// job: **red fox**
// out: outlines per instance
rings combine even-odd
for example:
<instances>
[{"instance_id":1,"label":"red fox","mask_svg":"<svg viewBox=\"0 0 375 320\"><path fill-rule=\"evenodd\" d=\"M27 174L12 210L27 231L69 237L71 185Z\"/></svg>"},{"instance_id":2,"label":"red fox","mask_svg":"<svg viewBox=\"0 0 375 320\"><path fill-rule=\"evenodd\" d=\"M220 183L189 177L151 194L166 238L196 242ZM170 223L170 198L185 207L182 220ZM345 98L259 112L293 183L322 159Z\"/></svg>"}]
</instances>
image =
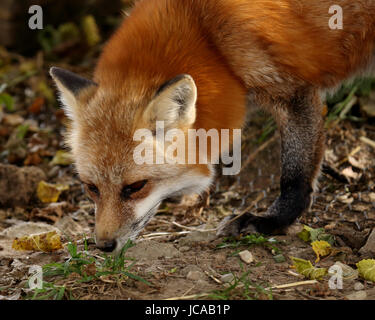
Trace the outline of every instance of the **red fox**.
<instances>
[{"instance_id":1,"label":"red fox","mask_svg":"<svg viewBox=\"0 0 375 320\"><path fill-rule=\"evenodd\" d=\"M222 234L237 234L250 231L269 234L288 226L310 206L315 182L320 170L325 141L322 112L322 92L338 86L344 80L372 68L375 60L375 1L371 0L169 0L142 0L137 2L130 15L105 46L97 65L92 81L65 70L53 67L50 72L57 85L66 115L70 120L66 140L71 149L79 176L96 205L96 223L95 230L97 245L101 250L118 252L128 239L134 239L155 213L162 200L176 194L198 193L208 189L213 182L214 172L212 164L135 164L133 154L137 144L133 138L137 129L148 128L155 134L155 121L165 121L167 128L178 128L184 132L190 129L237 129L243 126L247 106L260 105L273 114L279 127L281 138L281 168L280 195L262 217L249 213L220 229ZM334 5L342 7L342 28L330 28L330 8Z\"/></svg>"}]
</instances>

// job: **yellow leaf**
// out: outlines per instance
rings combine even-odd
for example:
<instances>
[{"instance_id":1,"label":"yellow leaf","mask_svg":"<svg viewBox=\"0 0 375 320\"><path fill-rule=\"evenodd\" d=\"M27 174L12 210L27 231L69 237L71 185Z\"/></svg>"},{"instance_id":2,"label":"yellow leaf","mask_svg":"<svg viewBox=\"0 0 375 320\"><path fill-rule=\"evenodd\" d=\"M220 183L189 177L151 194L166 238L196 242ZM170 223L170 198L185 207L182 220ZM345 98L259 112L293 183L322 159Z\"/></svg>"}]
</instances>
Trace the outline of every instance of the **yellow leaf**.
<instances>
[{"instance_id":1,"label":"yellow leaf","mask_svg":"<svg viewBox=\"0 0 375 320\"><path fill-rule=\"evenodd\" d=\"M72 163L72 159L70 153L67 152L62 150L58 150L50 163L52 165L69 165Z\"/></svg>"},{"instance_id":2,"label":"yellow leaf","mask_svg":"<svg viewBox=\"0 0 375 320\"><path fill-rule=\"evenodd\" d=\"M55 231L38 234L26 236L19 238L14 239L12 246L13 249L20 251L28 250L29 251L37 251L50 252L58 250L63 248L60 237Z\"/></svg>"},{"instance_id":3,"label":"yellow leaf","mask_svg":"<svg viewBox=\"0 0 375 320\"><path fill-rule=\"evenodd\" d=\"M291 257L297 272L312 280L318 280L323 278L327 273L327 269L325 268L317 268L312 265L310 261L298 258L292 257Z\"/></svg>"},{"instance_id":4,"label":"yellow leaf","mask_svg":"<svg viewBox=\"0 0 375 320\"><path fill-rule=\"evenodd\" d=\"M66 185L58 184L51 184L44 181L41 181L38 185L37 191L37 195L40 201L44 203L48 203L57 202L60 195L62 191L67 190L70 188Z\"/></svg>"},{"instance_id":5,"label":"yellow leaf","mask_svg":"<svg viewBox=\"0 0 375 320\"><path fill-rule=\"evenodd\" d=\"M320 257L323 257L329 255L332 251L331 245L326 241L322 241L322 240L320 241L315 241L311 243L312 248L313 250L317 256L317 258L315 262L319 262L320 261Z\"/></svg>"},{"instance_id":6,"label":"yellow leaf","mask_svg":"<svg viewBox=\"0 0 375 320\"><path fill-rule=\"evenodd\" d=\"M87 43L90 47L94 46L100 42L101 40L99 29L94 17L92 15L88 15L83 18L82 22L82 26L84 34L86 38Z\"/></svg>"},{"instance_id":7,"label":"yellow leaf","mask_svg":"<svg viewBox=\"0 0 375 320\"><path fill-rule=\"evenodd\" d=\"M362 260L356 264L360 275L365 279L370 281L375 282L375 260L373 259L365 259L367 260Z\"/></svg>"}]
</instances>

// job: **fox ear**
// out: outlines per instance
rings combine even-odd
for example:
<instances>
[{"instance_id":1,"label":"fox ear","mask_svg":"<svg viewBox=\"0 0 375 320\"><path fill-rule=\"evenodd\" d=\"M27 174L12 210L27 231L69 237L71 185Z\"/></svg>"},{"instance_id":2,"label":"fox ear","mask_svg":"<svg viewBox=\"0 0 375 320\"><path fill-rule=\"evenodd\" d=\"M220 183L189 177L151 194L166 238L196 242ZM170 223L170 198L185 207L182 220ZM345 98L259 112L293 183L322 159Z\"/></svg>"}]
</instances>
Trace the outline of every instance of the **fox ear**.
<instances>
[{"instance_id":1,"label":"fox ear","mask_svg":"<svg viewBox=\"0 0 375 320\"><path fill-rule=\"evenodd\" d=\"M92 81L82 77L74 73L64 69L56 67L52 67L50 70L50 74L55 82L60 93L60 98L63 104L65 113L68 117L72 119L79 95L83 89L86 89L90 87L95 87L98 85Z\"/></svg>"},{"instance_id":2,"label":"fox ear","mask_svg":"<svg viewBox=\"0 0 375 320\"><path fill-rule=\"evenodd\" d=\"M156 121L165 121L165 127L172 126L188 126L194 124L196 117L196 111L197 89L193 78L189 75L184 74L176 77L162 85L157 92L154 98L146 109L145 115L148 121L151 121L154 125Z\"/></svg>"}]
</instances>

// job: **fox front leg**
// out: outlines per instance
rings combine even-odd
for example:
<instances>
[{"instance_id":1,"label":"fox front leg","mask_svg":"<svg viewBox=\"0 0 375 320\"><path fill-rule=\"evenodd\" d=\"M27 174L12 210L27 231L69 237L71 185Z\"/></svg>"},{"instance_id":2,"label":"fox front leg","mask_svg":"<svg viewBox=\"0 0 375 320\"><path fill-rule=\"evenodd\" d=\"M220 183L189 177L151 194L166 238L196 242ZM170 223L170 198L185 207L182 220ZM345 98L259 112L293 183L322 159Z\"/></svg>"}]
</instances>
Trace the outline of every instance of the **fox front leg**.
<instances>
[{"instance_id":1,"label":"fox front leg","mask_svg":"<svg viewBox=\"0 0 375 320\"><path fill-rule=\"evenodd\" d=\"M247 213L234 220L235 216L231 216L222 221L219 227L218 235L235 236L252 232L257 232L267 234L272 234L282 230L291 224L304 212L310 207L314 185L319 172L324 150L324 123L322 115L322 104L317 90L309 90L305 89L296 93L290 101L276 100L272 110L279 127L281 139L281 164L280 195L269 208L263 216L257 216Z\"/></svg>"}]
</instances>

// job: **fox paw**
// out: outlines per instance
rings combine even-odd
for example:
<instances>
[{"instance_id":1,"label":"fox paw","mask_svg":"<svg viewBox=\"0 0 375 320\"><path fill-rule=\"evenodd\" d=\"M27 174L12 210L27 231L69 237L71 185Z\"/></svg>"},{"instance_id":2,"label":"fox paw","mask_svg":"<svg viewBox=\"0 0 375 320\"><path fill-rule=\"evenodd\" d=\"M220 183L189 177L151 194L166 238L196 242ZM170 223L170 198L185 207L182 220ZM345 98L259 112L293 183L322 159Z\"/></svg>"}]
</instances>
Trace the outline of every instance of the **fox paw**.
<instances>
[{"instance_id":1,"label":"fox paw","mask_svg":"<svg viewBox=\"0 0 375 320\"><path fill-rule=\"evenodd\" d=\"M223 219L220 223L218 227L217 236L230 236L237 237L242 234L258 233L256 226L252 222L256 221L258 217L253 215L249 213L247 213L239 217L236 215L231 215Z\"/></svg>"},{"instance_id":2,"label":"fox paw","mask_svg":"<svg viewBox=\"0 0 375 320\"><path fill-rule=\"evenodd\" d=\"M259 233L269 235L281 233L284 233L283 229L277 216L269 214L270 210L263 216L256 216L250 213L247 213L241 216L232 215L222 220L218 227L217 236L232 236L236 237L242 234Z\"/></svg>"}]
</instances>

